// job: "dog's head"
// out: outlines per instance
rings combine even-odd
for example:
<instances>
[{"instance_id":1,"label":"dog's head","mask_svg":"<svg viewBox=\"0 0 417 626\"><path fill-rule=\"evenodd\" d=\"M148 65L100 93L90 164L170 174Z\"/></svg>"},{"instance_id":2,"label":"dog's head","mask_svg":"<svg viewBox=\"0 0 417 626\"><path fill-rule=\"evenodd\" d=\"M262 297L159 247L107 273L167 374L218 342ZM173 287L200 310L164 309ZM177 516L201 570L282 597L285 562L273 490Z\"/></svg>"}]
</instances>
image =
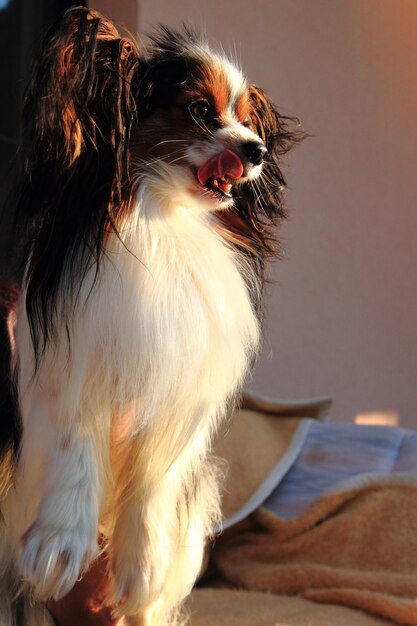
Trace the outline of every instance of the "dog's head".
<instances>
[{"instance_id":1,"label":"dog's head","mask_svg":"<svg viewBox=\"0 0 417 626\"><path fill-rule=\"evenodd\" d=\"M151 39L151 44L139 62L138 85L138 125L131 145L131 159L134 172L142 174L145 179L154 179L160 196L181 197L182 201L207 211L219 210L215 219L225 236L243 249L260 256L273 252L273 238L272 228L284 214L282 199L285 181L280 168L281 158L302 135L296 128L294 119L281 116L263 90L247 82L241 71L224 55L212 51L205 40L188 28L179 33L163 27Z\"/></svg>"},{"instance_id":2,"label":"dog's head","mask_svg":"<svg viewBox=\"0 0 417 626\"><path fill-rule=\"evenodd\" d=\"M294 128L293 120L280 116L263 90L247 83L240 71L223 55L212 52L204 41L186 28L180 33L161 28L152 38L150 46L142 52L133 40L120 34L113 23L90 9L76 8L68 11L60 22L48 33L28 91L23 119L25 172L17 215L27 228L30 251L28 298L30 317L43 327L47 338L53 303L64 272L76 286L92 261L98 268L110 232L118 232L136 206L134 200L139 185L151 185L163 201L176 201L211 215L213 226L230 242L242 250L261 274L265 256L274 252L273 226L284 216L282 197L285 181L280 169L281 157L301 135Z\"/></svg>"},{"instance_id":3,"label":"dog's head","mask_svg":"<svg viewBox=\"0 0 417 626\"><path fill-rule=\"evenodd\" d=\"M270 114L266 108L262 113L254 99L254 88L248 86L241 72L224 57L212 52L192 31L185 29L183 33L163 29L153 37L153 43L141 65L138 112L139 123L132 151L133 160L138 164L138 170L150 174L153 167L156 176L166 170L166 165L170 166L166 192L172 194L172 187L181 187L189 202L196 203L205 210L232 208L240 185L259 178L268 149L262 136L262 117Z\"/></svg>"}]
</instances>

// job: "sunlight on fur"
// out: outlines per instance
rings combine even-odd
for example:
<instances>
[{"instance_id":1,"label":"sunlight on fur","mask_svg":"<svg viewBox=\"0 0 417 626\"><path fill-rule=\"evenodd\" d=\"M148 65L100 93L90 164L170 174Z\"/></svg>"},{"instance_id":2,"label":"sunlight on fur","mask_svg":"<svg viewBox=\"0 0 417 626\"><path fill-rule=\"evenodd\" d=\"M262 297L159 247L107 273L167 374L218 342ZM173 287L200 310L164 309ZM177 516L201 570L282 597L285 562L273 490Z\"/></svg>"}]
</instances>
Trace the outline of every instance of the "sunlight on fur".
<instances>
[{"instance_id":1,"label":"sunlight on fur","mask_svg":"<svg viewBox=\"0 0 417 626\"><path fill-rule=\"evenodd\" d=\"M210 453L212 439L232 409L259 349L265 261L276 254L275 228L284 216L281 158L302 135L293 126L294 120L280 116L263 90L247 83L241 71L188 28L179 33L162 28L154 34L148 48L140 51L134 41L121 37L113 23L92 10L71 8L47 36L27 94L23 124L24 171L15 206L16 240L21 243L24 278L18 303L14 360L22 429L18 455L11 442L2 467L1 569L3 578L0 600L1 624L25 626L40 625L44 601L65 596L103 548L110 557L113 614L126 616L126 624L138 626L173 626L180 623L181 603L191 590L201 566L205 541L219 521L219 466Z\"/></svg>"}]
</instances>

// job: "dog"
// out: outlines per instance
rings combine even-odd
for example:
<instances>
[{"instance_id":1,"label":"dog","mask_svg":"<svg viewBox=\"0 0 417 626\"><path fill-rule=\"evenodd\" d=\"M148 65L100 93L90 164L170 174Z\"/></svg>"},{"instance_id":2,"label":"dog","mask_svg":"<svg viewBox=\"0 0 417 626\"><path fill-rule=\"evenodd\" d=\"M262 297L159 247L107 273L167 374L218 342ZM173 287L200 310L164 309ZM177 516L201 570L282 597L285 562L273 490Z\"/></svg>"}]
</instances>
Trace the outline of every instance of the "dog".
<instances>
[{"instance_id":1,"label":"dog","mask_svg":"<svg viewBox=\"0 0 417 626\"><path fill-rule=\"evenodd\" d=\"M3 480L1 557L3 577L1 607L2 626L15 623L20 601L20 624L37 623L28 597L41 601L60 598L68 592L102 548L108 552L114 589L108 602L133 625L154 626L177 625L181 604L192 588L201 567L205 540L219 518L218 468L210 453L211 441L235 403L259 349L265 261L276 254L275 228L284 217L283 198L285 180L280 168L281 158L300 137L292 119L281 116L263 90L247 82L240 70L222 53L212 51L204 39L185 26L180 32L161 27L142 51L130 37L122 36L112 22L91 9L71 8L46 36L27 94L23 115L23 145L24 171L15 208L16 239L21 247L24 268L15 333L14 369L21 422L19 445L9 445L7 480Z\"/></svg>"}]
</instances>

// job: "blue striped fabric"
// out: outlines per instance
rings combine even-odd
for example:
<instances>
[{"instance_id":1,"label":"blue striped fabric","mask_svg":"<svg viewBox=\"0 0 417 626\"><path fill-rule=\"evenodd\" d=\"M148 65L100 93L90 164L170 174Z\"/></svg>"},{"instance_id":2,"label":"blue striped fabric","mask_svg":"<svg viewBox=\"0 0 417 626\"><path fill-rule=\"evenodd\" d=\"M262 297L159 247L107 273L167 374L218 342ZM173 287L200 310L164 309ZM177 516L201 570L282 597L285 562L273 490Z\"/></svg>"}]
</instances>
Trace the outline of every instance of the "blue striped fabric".
<instances>
[{"instance_id":1,"label":"blue striped fabric","mask_svg":"<svg viewBox=\"0 0 417 626\"><path fill-rule=\"evenodd\" d=\"M379 474L388 476L399 473L417 476L417 432L400 428L346 424L334 424L308 419L310 423L301 451L290 468L263 505L274 513L286 519L291 519L301 514L323 493L332 489L339 483L352 478L370 474Z\"/></svg>"}]
</instances>

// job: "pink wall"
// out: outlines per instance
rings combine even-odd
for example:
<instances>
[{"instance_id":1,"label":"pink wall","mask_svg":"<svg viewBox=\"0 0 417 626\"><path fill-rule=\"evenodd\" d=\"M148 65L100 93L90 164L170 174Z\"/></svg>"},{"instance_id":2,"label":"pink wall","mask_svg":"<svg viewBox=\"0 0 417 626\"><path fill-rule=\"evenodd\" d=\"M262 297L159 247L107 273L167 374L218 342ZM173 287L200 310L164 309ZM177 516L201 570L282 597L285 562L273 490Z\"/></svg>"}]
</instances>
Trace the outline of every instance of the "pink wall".
<instances>
[{"instance_id":1,"label":"pink wall","mask_svg":"<svg viewBox=\"0 0 417 626\"><path fill-rule=\"evenodd\" d=\"M385 412L397 416L401 425L417 426L417 296L415 272L417 265L417 71L417 2L413 0L245 0L157 0L140 0L139 22L142 34L159 22L176 25L183 21L206 28L209 35L237 53L250 79L267 89L284 112L297 114L312 137L294 151L288 166L290 221L282 233L287 259L271 268L275 283L268 292L264 351L250 386L266 393L289 398L329 393L336 398L331 419L351 422L358 413ZM121 0L113 5L122 11L124 4Z\"/></svg>"}]
</instances>

